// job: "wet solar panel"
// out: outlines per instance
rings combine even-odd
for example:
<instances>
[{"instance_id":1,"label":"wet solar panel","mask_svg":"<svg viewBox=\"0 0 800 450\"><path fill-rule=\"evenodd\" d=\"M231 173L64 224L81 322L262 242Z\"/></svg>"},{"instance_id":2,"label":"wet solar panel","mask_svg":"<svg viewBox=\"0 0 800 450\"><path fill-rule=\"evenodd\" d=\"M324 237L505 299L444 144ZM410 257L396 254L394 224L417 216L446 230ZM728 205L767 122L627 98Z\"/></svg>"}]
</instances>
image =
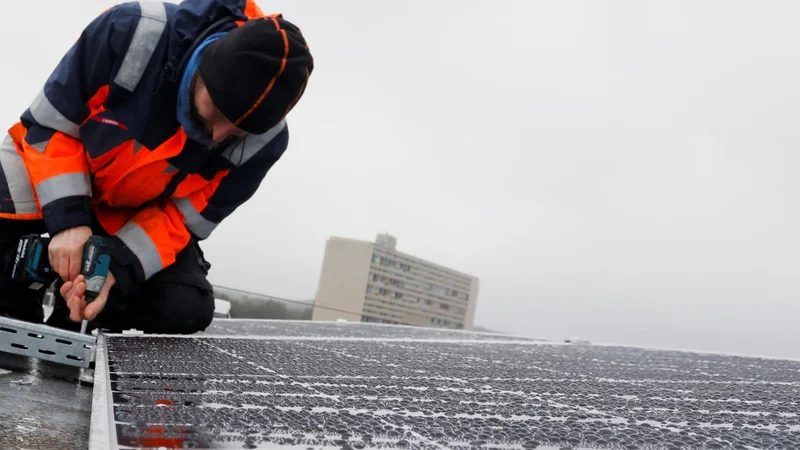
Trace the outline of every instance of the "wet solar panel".
<instances>
[{"instance_id":1,"label":"wet solar panel","mask_svg":"<svg viewBox=\"0 0 800 450\"><path fill-rule=\"evenodd\" d=\"M186 337L108 336L97 363L107 363L107 380L110 414L93 414L93 440L96 444L95 421L111 421L108 438L120 448L258 448L425 449L488 448L503 449L554 448L660 449L685 448L800 448L800 362L617 347L579 346L494 335L373 325L220 321L204 335ZM247 328L248 336L231 336Z\"/></svg>"},{"instance_id":2,"label":"wet solar panel","mask_svg":"<svg viewBox=\"0 0 800 450\"><path fill-rule=\"evenodd\" d=\"M341 338L367 338L371 339L390 338L418 338L432 340L438 339L479 340L543 340L535 338L493 333L471 332L460 330L437 329L406 326L390 326L378 324L339 322L284 321L238 319L215 320L205 332L206 335L232 335Z\"/></svg>"}]
</instances>

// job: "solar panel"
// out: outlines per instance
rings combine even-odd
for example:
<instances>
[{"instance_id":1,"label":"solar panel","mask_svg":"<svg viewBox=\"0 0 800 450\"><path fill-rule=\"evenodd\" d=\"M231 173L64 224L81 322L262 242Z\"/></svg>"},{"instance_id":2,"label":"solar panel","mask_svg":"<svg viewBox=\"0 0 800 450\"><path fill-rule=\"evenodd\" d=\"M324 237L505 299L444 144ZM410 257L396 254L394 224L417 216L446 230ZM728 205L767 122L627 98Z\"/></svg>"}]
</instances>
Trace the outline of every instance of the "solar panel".
<instances>
[{"instance_id":1,"label":"solar panel","mask_svg":"<svg viewBox=\"0 0 800 450\"><path fill-rule=\"evenodd\" d=\"M219 321L202 336L105 336L99 346L92 447L205 448L374 448L395 449L492 448L496 449L561 448L795 448L800 442L798 408L800 362L617 347L579 346L499 335L376 325L256 321Z\"/></svg>"},{"instance_id":2,"label":"solar panel","mask_svg":"<svg viewBox=\"0 0 800 450\"><path fill-rule=\"evenodd\" d=\"M256 320L248 319L220 319L213 322L203 334L210 335L282 336L292 337L353 338L367 338L371 339L390 338L420 338L428 340L445 339L474 340L527 340L544 341L541 339L495 333L489 333L395 325L389 326L381 324L367 323L295 321Z\"/></svg>"}]
</instances>

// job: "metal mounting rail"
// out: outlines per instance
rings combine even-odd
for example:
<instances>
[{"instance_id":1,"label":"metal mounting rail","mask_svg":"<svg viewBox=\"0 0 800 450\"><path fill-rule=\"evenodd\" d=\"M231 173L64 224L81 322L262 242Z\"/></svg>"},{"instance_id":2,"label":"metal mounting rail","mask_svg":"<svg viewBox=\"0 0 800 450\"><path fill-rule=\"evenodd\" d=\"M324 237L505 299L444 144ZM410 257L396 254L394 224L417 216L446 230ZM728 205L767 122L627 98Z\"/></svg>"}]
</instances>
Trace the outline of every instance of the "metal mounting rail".
<instances>
[{"instance_id":1,"label":"metal mounting rail","mask_svg":"<svg viewBox=\"0 0 800 450\"><path fill-rule=\"evenodd\" d=\"M31 323L5 317L0 317L0 352L7 352L83 368L89 367L93 357L97 343L96 336L67 331L42 324Z\"/></svg>"}]
</instances>

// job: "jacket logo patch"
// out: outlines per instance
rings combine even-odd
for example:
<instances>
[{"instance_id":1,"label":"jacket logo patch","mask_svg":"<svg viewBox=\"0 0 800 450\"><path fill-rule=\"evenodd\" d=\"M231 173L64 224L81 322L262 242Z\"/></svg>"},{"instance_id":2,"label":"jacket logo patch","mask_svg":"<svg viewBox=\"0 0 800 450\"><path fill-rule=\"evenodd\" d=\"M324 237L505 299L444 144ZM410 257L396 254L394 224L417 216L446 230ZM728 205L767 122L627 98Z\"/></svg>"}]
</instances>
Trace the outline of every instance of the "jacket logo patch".
<instances>
[{"instance_id":1,"label":"jacket logo patch","mask_svg":"<svg viewBox=\"0 0 800 450\"><path fill-rule=\"evenodd\" d=\"M128 130L127 126L119 122L112 119L106 118L105 117L93 116L92 119L99 122L106 124L115 126L126 131Z\"/></svg>"}]
</instances>

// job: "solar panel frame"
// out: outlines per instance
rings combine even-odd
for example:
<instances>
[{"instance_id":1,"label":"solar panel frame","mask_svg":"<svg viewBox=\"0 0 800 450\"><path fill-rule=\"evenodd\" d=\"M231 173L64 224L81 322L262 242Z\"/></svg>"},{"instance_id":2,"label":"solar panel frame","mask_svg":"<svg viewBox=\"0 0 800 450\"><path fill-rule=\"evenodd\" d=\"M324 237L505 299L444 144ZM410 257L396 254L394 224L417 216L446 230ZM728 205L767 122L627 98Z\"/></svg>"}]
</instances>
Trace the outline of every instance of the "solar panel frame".
<instances>
[{"instance_id":1,"label":"solar panel frame","mask_svg":"<svg viewBox=\"0 0 800 450\"><path fill-rule=\"evenodd\" d=\"M95 367L91 416L89 450L95 450L118 449L118 444L114 415L114 409L108 363L106 343L107 335L101 334L98 337L95 359Z\"/></svg>"}]
</instances>

